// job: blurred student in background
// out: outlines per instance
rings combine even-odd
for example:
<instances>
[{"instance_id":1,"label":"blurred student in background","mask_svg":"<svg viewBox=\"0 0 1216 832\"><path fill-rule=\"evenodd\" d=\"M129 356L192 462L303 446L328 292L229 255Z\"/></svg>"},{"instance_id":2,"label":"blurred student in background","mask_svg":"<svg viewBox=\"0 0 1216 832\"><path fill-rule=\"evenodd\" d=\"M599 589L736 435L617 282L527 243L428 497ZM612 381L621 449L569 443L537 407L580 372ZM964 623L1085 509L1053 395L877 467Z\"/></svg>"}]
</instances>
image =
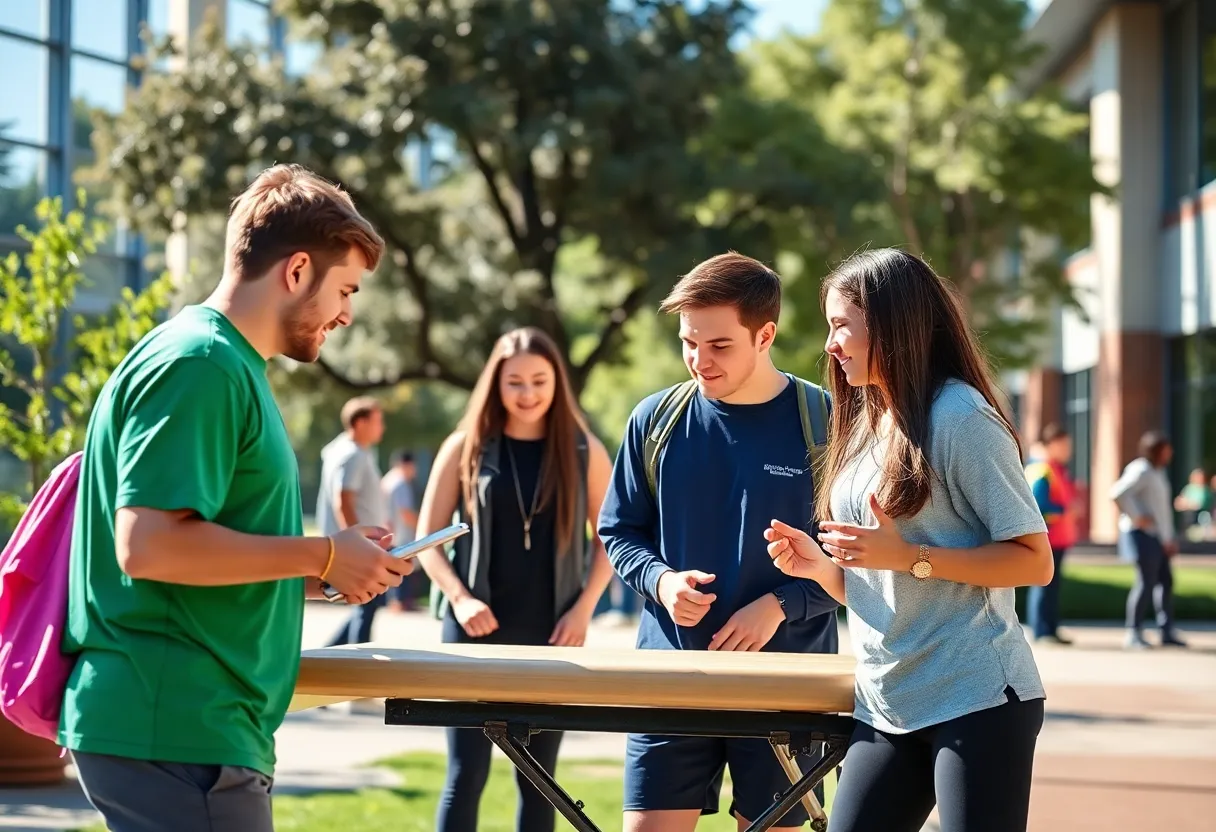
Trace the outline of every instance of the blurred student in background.
<instances>
[{"instance_id":1,"label":"blurred student in background","mask_svg":"<svg viewBox=\"0 0 1216 832\"><path fill-rule=\"evenodd\" d=\"M390 467L381 480L381 490L387 505L389 517L389 527L393 529L395 545L415 540L418 515L414 487L416 465L412 452L399 448L390 456ZM389 594L389 607L399 611L415 609L420 593L421 582L426 578L416 570Z\"/></svg>"},{"instance_id":2,"label":"blurred student in background","mask_svg":"<svg viewBox=\"0 0 1216 832\"><path fill-rule=\"evenodd\" d=\"M1061 565L1068 549L1076 543L1075 514L1076 488L1067 467L1072 455L1072 438L1060 425L1052 423L1044 427L1036 446L1037 454L1027 466L1025 471L1032 493L1046 523L1054 561L1054 574L1047 586L1032 585L1028 588L1027 601L1028 622L1036 640L1053 642L1063 645L1072 644L1071 640L1059 633L1059 594L1062 581Z\"/></svg>"},{"instance_id":3,"label":"blurred student in background","mask_svg":"<svg viewBox=\"0 0 1216 832\"><path fill-rule=\"evenodd\" d=\"M384 424L381 407L374 398L358 397L346 402L341 411L343 432L322 449L322 469L317 501L316 520L321 535L332 535L343 529L357 525L368 525L391 528L380 484L381 476L374 448L383 436ZM370 642L373 622L376 612L386 604L386 596L381 594L364 604L353 606L347 619L329 642L329 646Z\"/></svg>"},{"instance_id":4,"label":"blurred student in background","mask_svg":"<svg viewBox=\"0 0 1216 832\"><path fill-rule=\"evenodd\" d=\"M599 538L589 534L588 520L597 518L611 472L611 462L601 442L591 434L571 389L563 359L552 340L538 329L522 328L507 333L498 340L473 392L460 427L440 446L423 499L418 534L423 537L450 524L455 513L473 529L454 543L451 560L437 548L424 553L418 559L437 590L434 611L443 621L443 642L581 646L596 606L613 573ZM492 747L489 739L478 729L447 729L448 772L436 823L437 832L476 832L480 797L488 778ZM519 796L517 832L553 832L555 810L521 773L517 773ZM546 731L531 738L529 750L548 772L554 772L562 734Z\"/></svg>"},{"instance_id":5,"label":"blurred student in background","mask_svg":"<svg viewBox=\"0 0 1216 832\"><path fill-rule=\"evenodd\" d=\"M1126 619L1127 633L1125 646L1129 649L1143 649L1151 646L1142 634L1142 625L1151 598L1156 608L1161 646L1186 646L1175 631L1172 613L1172 559L1179 551L1170 495L1172 491L1166 470L1173 455L1172 444L1165 435L1156 431L1149 431L1140 438L1140 455L1128 464L1111 490L1111 496L1121 511L1119 522L1119 552L1122 557L1135 563L1137 567L1136 578L1127 600Z\"/></svg>"}]
</instances>

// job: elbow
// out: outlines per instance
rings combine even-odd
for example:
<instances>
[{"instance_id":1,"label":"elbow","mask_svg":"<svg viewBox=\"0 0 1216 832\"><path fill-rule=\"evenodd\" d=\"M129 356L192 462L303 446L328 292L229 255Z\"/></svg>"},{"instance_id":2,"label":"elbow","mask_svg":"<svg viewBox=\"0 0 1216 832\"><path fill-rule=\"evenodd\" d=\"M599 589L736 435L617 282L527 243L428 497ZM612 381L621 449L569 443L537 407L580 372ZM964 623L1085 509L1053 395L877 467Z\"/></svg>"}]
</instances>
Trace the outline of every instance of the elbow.
<instances>
[{"instance_id":1,"label":"elbow","mask_svg":"<svg viewBox=\"0 0 1216 832\"><path fill-rule=\"evenodd\" d=\"M115 554L119 568L128 577L138 580L158 580L157 570L164 560L156 554L165 550L162 540L168 519L164 513L140 509L121 508L115 516Z\"/></svg>"},{"instance_id":2,"label":"elbow","mask_svg":"<svg viewBox=\"0 0 1216 832\"><path fill-rule=\"evenodd\" d=\"M1045 586L1051 583L1055 574L1055 559L1051 548L1045 538L1034 546L1033 551L1034 568L1029 581L1030 585L1039 586Z\"/></svg>"},{"instance_id":3,"label":"elbow","mask_svg":"<svg viewBox=\"0 0 1216 832\"><path fill-rule=\"evenodd\" d=\"M116 538L115 552L119 568L127 577L138 580L145 580L154 579L152 572L154 559L148 554L151 548L142 535L133 535L124 540Z\"/></svg>"}]
</instances>

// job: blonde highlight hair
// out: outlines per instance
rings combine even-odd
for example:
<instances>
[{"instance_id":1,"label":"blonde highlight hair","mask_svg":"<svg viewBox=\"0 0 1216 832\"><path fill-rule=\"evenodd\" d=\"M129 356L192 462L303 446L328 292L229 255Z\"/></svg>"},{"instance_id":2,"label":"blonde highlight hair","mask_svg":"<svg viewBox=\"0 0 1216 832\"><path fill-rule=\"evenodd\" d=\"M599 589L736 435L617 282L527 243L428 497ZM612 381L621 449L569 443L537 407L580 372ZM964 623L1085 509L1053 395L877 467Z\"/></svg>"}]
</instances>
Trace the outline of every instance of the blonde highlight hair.
<instances>
[{"instance_id":1,"label":"blonde highlight hair","mask_svg":"<svg viewBox=\"0 0 1216 832\"><path fill-rule=\"evenodd\" d=\"M226 267L241 280L252 280L264 275L275 263L297 252L306 252L316 261L318 275L322 275L353 248L363 255L369 271L374 271L384 254L385 242L369 222L357 211L351 198L344 190L300 165L280 164L264 170L232 203L226 230Z\"/></svg>"}]
</instances>

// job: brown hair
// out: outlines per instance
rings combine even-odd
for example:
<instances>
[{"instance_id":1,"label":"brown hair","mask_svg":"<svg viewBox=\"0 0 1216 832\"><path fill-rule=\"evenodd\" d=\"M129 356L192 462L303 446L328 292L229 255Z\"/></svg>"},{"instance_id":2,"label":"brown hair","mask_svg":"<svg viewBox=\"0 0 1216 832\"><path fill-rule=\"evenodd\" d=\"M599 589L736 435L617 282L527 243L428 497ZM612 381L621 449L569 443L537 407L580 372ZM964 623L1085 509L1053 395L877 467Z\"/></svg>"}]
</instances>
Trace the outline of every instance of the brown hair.
<instances>
[{"instance_id":1,"label":"brown hair","mask_svg":"<svg viewBox=\"0 0 1216 832\"><path fill-rule=\"evenodd\" d=\"M916 514L930 498L932 473L926 451L931 406L943 383L957 378L976 389L998 414L1021 454L1021 442L998 400L991 372L978 341L967 322L954 288L919 258L894 248L860 253L848 259L821 284L821 303L833 289L862 311L869 334L868 368L880 383L852 388L838 362L830 361L829 378L834 410L823 474L816 483L816 507L819 518L829 520L831 486L849 462L862 452L877 432L883 413L890 412L893 424L891 440L885 454L877 496L884 511L893 518Z\"/></svg>"},{"instance_id":2,"label":"brown hair","mask_svg":"<svg viewBox=\"0 0 1216 832\"><path fill-rule=\"evenodd\" d=\"M507 413L499 389L502 366L509 358L524 354L536 355L547 361L554 370L555 387L553 399L546 417L546 443L542 468L538 511L556 501L556 538L561 552L580 530L575 528L574 483L580 475L576 441L579 432L588 433L587 423L573 394L564 360L553 340L540 329L526 327L507 332L498 339L472 392L461 425L464 437L460 461L461 485L467 509L471 515L475 504L478 469L482 447L488 438L501 436L506 423Z\"/></svg>"},{"instance_id":3,"label":"brown hair","mask_svg":"<svg viewBox=\"0 0 1216 832\"><path fill-rule=\"evenodd\" d=\"M1069 437L1069 433L1058 423L1052 422L1044 426L1039 435L1039 442L1044 445L1048 445L1056 440Z\"/></svg>"},{"instance_id":4,"label":"brown hair","mask_svg":"<svg viewBox=\"0 0 1216 832\"><path fill-rule=\"evenodd\" d=\"M1143 434L1139 441L1139 450L1140 456L1146 459L1154 466L1159 466L1163 452L1170 444L1170 440L1162 431L1150 430Z\"/></svg>"},{"instance_id":5,"label":"brown hair","mask_svg":"<svg viewBox=\"0 0 1216 832\"><path fill-rule=\"evenodd\" d=\"M351 430L358 421L380 411L382 407L376 399L369 397L357 397L349 400L345 403L341 411L341 422L344 430Z\"/></svg>"},{"instance_id":6,"label":"brown hair","mask_svg":"<svg viewBox=\"0 0 1216 832\"><path fill-rule=\"evenodd\" d=\"M741 324L747 327L753 337L767 322L777 323L781 308L781 282L779 276L771 269L754 259L732 251L709 259L699 264L680 279L660 305L660 311L669 314L684 310L717 306L731 306L735 308Z\"/></svg>"},{"instance_id":7,"label":"brown hair","mask_svg":"<svg viewBox=\"0 0 1216 832\"><path fill-rule=\"evenodd\" d=\"M263 275L277 262L297 252L308 252L317 263L318 277L343 259L352 248L359 250L367 262L369 272L376 268L384 252L384 242L369 222L358 213L349 195L340 188L298 164L280 164L264 170L232 203L226 234L227 266L238 279L255 279Z\"/></svg>"}]
</instances>

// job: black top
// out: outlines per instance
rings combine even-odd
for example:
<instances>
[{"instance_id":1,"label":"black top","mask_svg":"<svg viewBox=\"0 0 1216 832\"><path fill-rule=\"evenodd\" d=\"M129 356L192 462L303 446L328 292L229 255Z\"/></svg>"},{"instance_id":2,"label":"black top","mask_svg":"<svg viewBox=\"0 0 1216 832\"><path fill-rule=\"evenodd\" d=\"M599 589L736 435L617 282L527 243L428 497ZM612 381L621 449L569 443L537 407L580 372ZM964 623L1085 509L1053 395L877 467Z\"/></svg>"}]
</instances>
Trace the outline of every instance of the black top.
<instances>
[{"instance_id":1,"label":"black top","mask_svg":"<svg viewBox=\"0 0 1216 832\"><path fill-rule=\"evenodd\" d=\"M490 543L489 585L492 610L499 624L502 637L547 641L555 623L553 610L555 586L555 536L556 508L552 501L536 513L531 524L531 549L525 549L524 517L532 510L534 495L540 476L545 446L545 440L523 441L504 436L500 462L501 471L491 483L490 504L493 518ZM516 464L523 509L522 514L515 480Z\"/></svg>"}]
</instances>

